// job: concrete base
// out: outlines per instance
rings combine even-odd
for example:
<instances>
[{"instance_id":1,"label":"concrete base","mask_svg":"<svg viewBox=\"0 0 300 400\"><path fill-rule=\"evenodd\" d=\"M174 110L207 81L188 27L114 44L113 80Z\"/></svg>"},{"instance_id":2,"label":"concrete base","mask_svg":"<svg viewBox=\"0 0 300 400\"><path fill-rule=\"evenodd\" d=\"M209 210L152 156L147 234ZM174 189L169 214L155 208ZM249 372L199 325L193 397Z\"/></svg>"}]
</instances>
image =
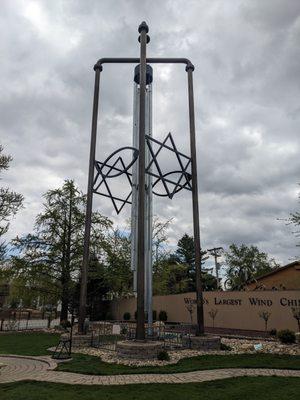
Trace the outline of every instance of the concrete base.
<instances>
[{"instance_id":1,"label":"concrete base","mask_svg":"<svg viewBox=\"0 0 300 400\"><path fill-rule=\"evenodd\" d=\"M118 357L122 358L143 359L156 359L159 352L163 349L163 345L161 342L153 341L122 341L118 342L116 348Z\"/></svg>"},{"instance_id":2,"label":"concrete base","mask_svg":"<svg viewBox=\"0 0 300 400\"><path fill-rule=\"evenodd\" d=\"M204 351L209 350L220 350L221 342L221 338L217 336L212 336L206 335L208 336L194 336L190 337L190 341L191 349L204 350Z\"/></svg>"}]
</instances>

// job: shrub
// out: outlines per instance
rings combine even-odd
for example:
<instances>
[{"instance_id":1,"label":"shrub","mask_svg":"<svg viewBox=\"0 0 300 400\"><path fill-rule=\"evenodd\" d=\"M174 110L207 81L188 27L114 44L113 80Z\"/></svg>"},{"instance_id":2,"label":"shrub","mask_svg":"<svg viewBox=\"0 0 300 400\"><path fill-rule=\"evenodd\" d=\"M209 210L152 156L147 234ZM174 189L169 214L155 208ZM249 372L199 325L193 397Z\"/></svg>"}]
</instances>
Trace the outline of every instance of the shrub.
<instances>
[{"instance_id":1,"label":"shrub","mask_svg":"<svg viewBox=\"0 0 300 400\"><path fill-rule=\"evenodd\" d=\"M274 327L273 329L271 329L269 333L271 337L272 336L277 336L277 331Z\"/></svg>"},{"instance_id":2,"label":"shrub","mask_svg":"<svg viewBox=\"0 0 300 400\"><path fill-rule=\"evenodd\" d=\"M128 332L128 330L126 326L123 326L121 329L120 333L122 334L120 335L126 335Z\"/></svg>"},{"instance_id":3,"label":"shrub","mask_svg":"<svg viewBox=\"0 0 300 400\"><path fill-rule=\"evenodd\" d=\"M157 356L157 359L161 361L169 361L170 359L168 352L165 350L163 350L159 352Z\"/></svg>"},{"instance_id":4,"label":"shrub","mask_svg":"<svg viewBox=\"0 0 300 400\"><path fill-rule=\"evenodd\" d=\"M128 312L125 312L123 316L123 319L126 321L130 320L131 316L132 315Z\"/></svg>"},{"instance_id":5,"label":"shrub","mask_svg":"<svg viewBox=\"0 0 300 400\"><path fill-rule=\"evenodd\" d=\"M134 315L134 319L137 320L137 311L135 311Z\"/></svg>"},{"instance_id":6,"label":"shrub","mask_svg":"<svg viewBox=\"0 0 300 400\"><path fill-rule=\"evenodd\" d=\"M159 312L159 320L164 322L167 321L167 317L168 319L166 311L162 310Z\"/></svg>"},{"instance_id":7,"label":"shrub","mask_svg":"<svg viewBox=\"0 0 300 400\"><path fill-rule=\"evenodd\" d=\"M62 322L61 320L60 326L64 329L70 328L71 326L71 324L69 320L63 320Z\"/></svg>"},{"instance_id":8,"label":"shrub","mask_svg":"<svg viewBox=\"0 0 300 400\"><path fill-rule=\"evenodd\" d=\"M227 345L223 343L221 343L220 348L222 351L231 351L232 349L232 347Z\"/></svg>"},{"instance_id":9,"label":"shrub","mask_svg":"<svg viewBox=\"0 0 300 400\"><path fill-rule=\"evenodd\" d=\"M292 344L290 343L295 343L296 337L294 332L288 329L284 330L282 330L277 333L277 336L281 343Z\"/></svg>"},{"instance_id":10,"label":"shrub","mask_svg":"<svg viewBox=\"0 0 300 400\"><path fill-rule=\"evenodd\" d=\"M155 310L154 309L152 313L153 317L152 316L154 322L155 320L156 322L157 316L157 311Z\"/></svg>"}]
</instances>

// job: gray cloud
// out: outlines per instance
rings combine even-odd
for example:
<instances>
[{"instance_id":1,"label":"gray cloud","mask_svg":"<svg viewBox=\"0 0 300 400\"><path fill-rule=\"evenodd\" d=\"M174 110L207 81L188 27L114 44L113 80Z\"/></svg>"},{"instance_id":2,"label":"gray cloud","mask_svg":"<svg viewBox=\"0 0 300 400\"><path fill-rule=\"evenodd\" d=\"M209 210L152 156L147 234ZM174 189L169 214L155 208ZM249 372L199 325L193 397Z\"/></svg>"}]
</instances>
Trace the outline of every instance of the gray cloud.
<instances>
[{"instance_id":1,"label":"gray cloud","mask_svg":"<svg viewBox=\"0 0 300 400\"><path fill-rule=\"evenodd\" d=\"M98 58L106 56L139 56L137 26L144 18L149 23L151 40L148 49L149 56L179 56L191 58L196 67L194 74L202 241L204 247L228 245L232 242L256 244L284 263L297 254L291 228L278 220L298 208L297 196L300 166L299 157L299 66L300 6L298 0L280 1L262 0L228 2L218 1L122 1L40 1L4 0L1 4L0 29L2 58L0 80L0 141L14 158L11 168L3 177L3 182L25 195L26 206L13 221L8 238L31 231L35 216L41 207L43 192L61 184L65 178L74 178L82 190L86 190L93 87L93 66ZM97 157L103 159L118 146L131 144L132 126L132 68L128 66L105 66L101 79L100 121ZM154 136L162 139L170 130L182 152L189 152L186 74L181 66L155 66L153 92ZM173 201L156 198L154 209L157 214L167 218L175 217L169 233L173 245L184 232L192 233L190 196L187 192L178 194ZM122 226L129 215L128 208L117 218L108 200L96 197L95 206ZM162 162L170 164L171 160L166 156Z\"/></svg>"}]
</instances>

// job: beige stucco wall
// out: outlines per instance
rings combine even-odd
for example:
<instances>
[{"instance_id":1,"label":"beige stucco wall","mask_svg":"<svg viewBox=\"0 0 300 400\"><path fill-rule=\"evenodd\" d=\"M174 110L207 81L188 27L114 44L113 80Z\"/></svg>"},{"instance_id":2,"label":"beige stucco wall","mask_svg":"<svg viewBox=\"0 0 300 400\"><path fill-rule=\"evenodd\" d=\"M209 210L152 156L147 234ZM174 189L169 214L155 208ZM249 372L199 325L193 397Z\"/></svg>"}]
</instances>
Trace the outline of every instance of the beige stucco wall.
<instances>
[{"instance_id":1,"label":"beige stucco wall","mask_svg":"<svg viewBox=\"0 0 300 400\"><path fill-rule=\"evenodd\" d=\"M222 328L242 329L251 330L264 330L264 322L259 316L260 312L266 310L271 313L268 324L268 329L287 329L297 330L297 321L292 317L291 307L296 306L300 307L300 290L292 291L273 291L251 292L204 292L204 303L205 327L212 327L212 320L208 312L213 309L218 310L215 320L214 326ZM153 301L153 309L157 311L157 316L160 310L164 310L168 313L168 322L175 322L190 323L190 315L186 307L186 302L195 302L195 293L185 293L185 294L162 296L154 296ZM136 308L136 298L132 298L113 301L111 304L111 311L115 319L123 319L124 312L130 312L133 319ZM193 322L195 322L196 314L195 305L194 304Z\"/></svg>"},{"instance_id":2,"label":"beige stucco wall","mask_svg":"<svg viewBox=\"0 0 300 400\"><path fill-rule=\"evenodd\" d=\"M279 270L274 273L261 278L255 283L249 284L248 287L251 291L258 285L264 285L266 289L271 289L274 287L279 288L282 284L286 290L300 290L300 264L297 264L285 269Z\"/></svg>"}]
</instances>

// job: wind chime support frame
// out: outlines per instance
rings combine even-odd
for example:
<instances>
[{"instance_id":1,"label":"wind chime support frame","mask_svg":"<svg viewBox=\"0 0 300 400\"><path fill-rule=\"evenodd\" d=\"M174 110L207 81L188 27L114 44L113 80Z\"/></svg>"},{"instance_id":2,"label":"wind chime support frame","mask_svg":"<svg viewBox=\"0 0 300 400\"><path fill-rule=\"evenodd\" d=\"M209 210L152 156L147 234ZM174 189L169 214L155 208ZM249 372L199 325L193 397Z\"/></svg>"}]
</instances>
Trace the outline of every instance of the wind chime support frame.
<instances>
[{"instance_id":1,"label":"wind chime support frame","mask_svg":"<svg viewBox=\"0 0 300 400\"><path fill-rule=\"evenodd\" d=\"M81 274L81 282L78 329L80 333L84 333L84 323L86 315L87 289L87 273L89 264L91 220L92 214L93 190L95 163L95 156L99 99L100 74L102 70L102 65L109 63L123 63L140 64L140 84L139 145L140 146L139 151L139 199L144 198L145 186L145 146L145 101L146 79L146 64L185 64L188 78L188 96L189 110L190 144L192 176L193 233L194 231L195 255L196 283L197 303L197 335L204 333L203 304L202 282L201 275L201 254L198 195L195 125L193 82L193 75L194 67L190 60L183 58L146 58L146 44L150 40L147 34L148 28L147 23L142 23L139 27L140 39L140 58L103 58L98 60L94 67L95 73L95 77L93 109L90 151L88 183L83 256L83 260ZM144 202L139 201L138 212L139 216L138 227L139 240L138 243L138 267L137 290L138 294L137 301L137 322L136 339L141 340L145 340L144 311L144 219L141 221L144 216Z\"/></svg>"}]
</instances>

